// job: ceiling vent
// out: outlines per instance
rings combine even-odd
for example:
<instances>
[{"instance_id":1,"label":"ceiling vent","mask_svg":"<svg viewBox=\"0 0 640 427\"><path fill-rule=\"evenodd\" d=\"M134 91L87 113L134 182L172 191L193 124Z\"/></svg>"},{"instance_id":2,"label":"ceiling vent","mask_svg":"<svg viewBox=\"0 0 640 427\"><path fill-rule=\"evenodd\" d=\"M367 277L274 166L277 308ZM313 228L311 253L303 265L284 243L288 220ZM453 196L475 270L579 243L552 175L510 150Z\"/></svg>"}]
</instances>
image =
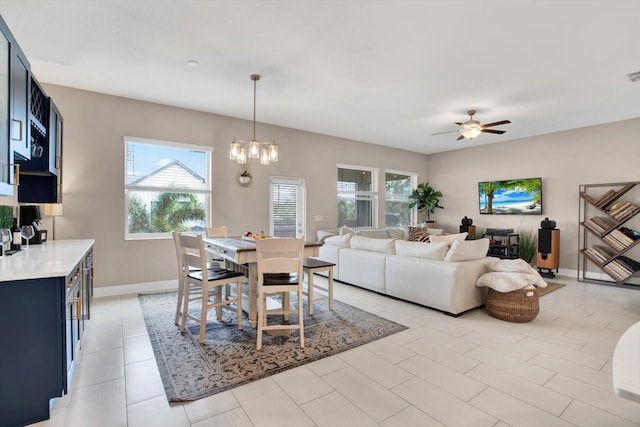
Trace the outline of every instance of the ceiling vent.
<instances>
[{"instance_id":1,"label":"ceiling vent","mask_svg":"<svg viewBox=\"0 0 640 427\"><path fill-rule=\"evenodd\" d=\"M640 71L636 72L627 74L627 76L631 81L632 82L636 82L640 81Z\"/></svg>"}]
</instances>

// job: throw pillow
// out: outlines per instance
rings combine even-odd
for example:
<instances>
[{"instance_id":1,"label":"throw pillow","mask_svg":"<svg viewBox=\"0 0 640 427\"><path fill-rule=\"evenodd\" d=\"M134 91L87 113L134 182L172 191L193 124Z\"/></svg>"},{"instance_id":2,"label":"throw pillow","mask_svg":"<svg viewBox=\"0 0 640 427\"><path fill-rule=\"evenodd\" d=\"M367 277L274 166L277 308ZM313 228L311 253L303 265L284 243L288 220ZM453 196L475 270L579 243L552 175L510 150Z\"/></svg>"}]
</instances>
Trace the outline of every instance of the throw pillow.
<instances>
[{"instance_id":1,"label":"throw pillow","mask_svg":"<svg viewBox=\"0 0 640 427\"><path fill-rule=\"evenodd\" d=\"M319 230L317 231L318 243L324 243L327 238L330 237L338 235L334 232L323 230Z\"/></svg>"},{"instance_id":2,"label":"throw pillow","mask_svg":"<svg viewBox=\"0 0 640 427\"><path fill-rule=\"evenodd\" d=\"M343 247L347 248L350 247L350 242L352 236L353 236L350 232L349 234L333 236L328 237L324 240L324 244L334 246Z\"/></svg>"},{"instance_id":3,"label":"throw pillow","mask_svg":"<svg viewBox=\"0 0 640 427\"><path fill-rule=\"evenodd\" d=\"M350 247L353 249L358 249L367 251L384 253L389 254L395 254L395 244L394 246L395 239L384 239L370 238L362 236L353 236L350 242Z\"/></svg>"},{"instance_id":4,"label":"throw pillow","mask_svg":"<svg viewBox=\"0 0 640 427\"><path fill-rule=\"evenodd\" d=\"M343 225L339 230L339 235L354 234L356 233L356 231L349 228L345 225Z\"/></svg>"},{"instance_id":5,"label":"throw pillow","mask_svg":"<svg viewBox=\"0 0 640 427\"><path fill-rule=\"evenodd\" d=\"M443 229L429 228L426 229L428 235L442 235L444 231Z\"/></svg>"},{"instance_id":6,"label":"throw pillow","mask_svg":"<svg viewBox=\"0 0 640 427\"><path fill-rule=\"evenodd\" d=\"M445 262L454 262L481 259L487 256L489 245L489 239L483 238L484 239L472 240L457 240L450 244L451 246L444 259Z\"/></svg>"},{"instance_id":7,"label":"throw pillow","mask_svg":"<svg viewBox=\"0 0 640 427\"><path fill-rule=\"evenodd\" d=\"M361 230L356 234L365 237L381 239L387 239L390 237L388 232L385 228L384 230Z\"/></svg>"},{"instance_id":8,"label":"throw pillow","mask_svg":"<svg viewBox=\"0 0 640 427\"><path fill-rule=\"evenodd\" d=\"M403 230L399 228L394 228L396 229L387 229L388 234L390 238L400 239L404 239L405 237Z\"/></svg>"},{"instance_id":9,"label":"throw pillow","mask_svg":"<svg viewBox=\"0 0 640 427\"><path fill-rule=\"evenodd\" d=\"M411 241L424 242L428 242L429 240L429 235L426 228L416 227L409 226L408 231L408 238L407 240Z\"/></svg>"},{"instance_id":10,"label":"throw pillow","mask_svg":"<svg viewBox=\"0 0 640 427\"><path fill-rule=\"evenodd\" d=\"M461 241L465 240L468 234L469 233L466 232L462 233L443 235L431 235L430 240L432 242L443 242L450 243L450 244L457 240Z\"/></svg>"},{"instance_id":11,"label":"throw pillow","mask_svg":"<svg viewBox=\"0 0 640 427\"><path fill-rule=\"evenodd\" d=\"M443 261L448 250L449 246L448 244L443 242L435 243L426 243L414 241L396 240L395 245L396 255L403 256Z\"/></svg>"}]
</instances>

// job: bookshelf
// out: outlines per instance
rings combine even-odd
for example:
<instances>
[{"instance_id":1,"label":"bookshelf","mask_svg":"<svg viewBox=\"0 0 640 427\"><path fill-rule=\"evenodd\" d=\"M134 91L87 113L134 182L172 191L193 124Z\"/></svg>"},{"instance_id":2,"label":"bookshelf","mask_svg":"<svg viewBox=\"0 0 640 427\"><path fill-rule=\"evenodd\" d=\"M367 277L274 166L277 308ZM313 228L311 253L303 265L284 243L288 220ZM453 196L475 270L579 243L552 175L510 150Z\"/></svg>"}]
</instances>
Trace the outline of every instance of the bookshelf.
<instances>
[{"instance_id":1,"label":"bookshelf","mask_svg":"<svg viewBox=\"0 0 640 427\"><path fill-rule=\"evenodd\" d=\"M633 229L634 218L640 211L640 197L637 190L640 189L640 182L625 182L619 183L579 185L579 219L580 223L579 244L578 281L606 282L618 284L627 284L630 279L640 276L640 263L631 257L629 252L640 243L640 233ZM592 272L588 268L591 263L612 279L602 280L588 277L588 273Z\"/></svg>"}]
</instances>

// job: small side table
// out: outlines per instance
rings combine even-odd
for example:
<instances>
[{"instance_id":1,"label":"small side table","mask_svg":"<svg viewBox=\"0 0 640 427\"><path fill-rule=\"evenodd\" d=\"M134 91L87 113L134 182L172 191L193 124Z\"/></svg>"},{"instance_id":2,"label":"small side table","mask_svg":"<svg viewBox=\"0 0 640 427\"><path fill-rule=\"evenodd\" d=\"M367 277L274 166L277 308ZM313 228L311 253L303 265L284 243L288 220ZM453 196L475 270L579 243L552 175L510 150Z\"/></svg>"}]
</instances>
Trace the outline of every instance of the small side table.
<instances>
[{"instance_id":1,"label":"small side table","mask_svg":"<svg viewBox=\"0 0 640 427\"><path fill-rule=\"evenodd\" d=\"M303 270L307 273L308 279L308 287L305 293L308 297L308 309L309 315L313 315L314 289L316 288L324 291L328 293L328 297L319 297L315 298L316 301L329 300L329 309L333 311L333 268L336 264L313 258L306 257L303 261ZM313 284L313 276L315 272L328 271L328 289Z\"/></svg>"}]
</instances>

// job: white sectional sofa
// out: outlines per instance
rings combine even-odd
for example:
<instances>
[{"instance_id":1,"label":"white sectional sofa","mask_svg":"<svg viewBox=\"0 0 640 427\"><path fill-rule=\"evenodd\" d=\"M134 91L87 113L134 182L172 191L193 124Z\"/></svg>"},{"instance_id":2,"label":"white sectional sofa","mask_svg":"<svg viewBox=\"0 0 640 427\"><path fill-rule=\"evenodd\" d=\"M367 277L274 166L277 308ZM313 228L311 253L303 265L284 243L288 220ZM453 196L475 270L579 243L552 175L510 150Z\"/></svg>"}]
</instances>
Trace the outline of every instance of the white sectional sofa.
<instances>
[{"instance_id":1,"label":"white sectional sofa","mask_svg":"<svg viewBox=\"0 0 640 427\"><path fill-rule=\"evenodd\" d=\"M457 316L465 311L484 305L487 289L475 287L476 280L487 271L487 263L497 259L486 255L489 243L488 239L470 240L463 240L466 234L431 237L431 243L411 241L400 238L384 238L382 232L377 238L350 234L323 237L323 243L318 258L335 263L334 278L340 281L394 297L426 306Z\"/></svg>"}]
</instances>

